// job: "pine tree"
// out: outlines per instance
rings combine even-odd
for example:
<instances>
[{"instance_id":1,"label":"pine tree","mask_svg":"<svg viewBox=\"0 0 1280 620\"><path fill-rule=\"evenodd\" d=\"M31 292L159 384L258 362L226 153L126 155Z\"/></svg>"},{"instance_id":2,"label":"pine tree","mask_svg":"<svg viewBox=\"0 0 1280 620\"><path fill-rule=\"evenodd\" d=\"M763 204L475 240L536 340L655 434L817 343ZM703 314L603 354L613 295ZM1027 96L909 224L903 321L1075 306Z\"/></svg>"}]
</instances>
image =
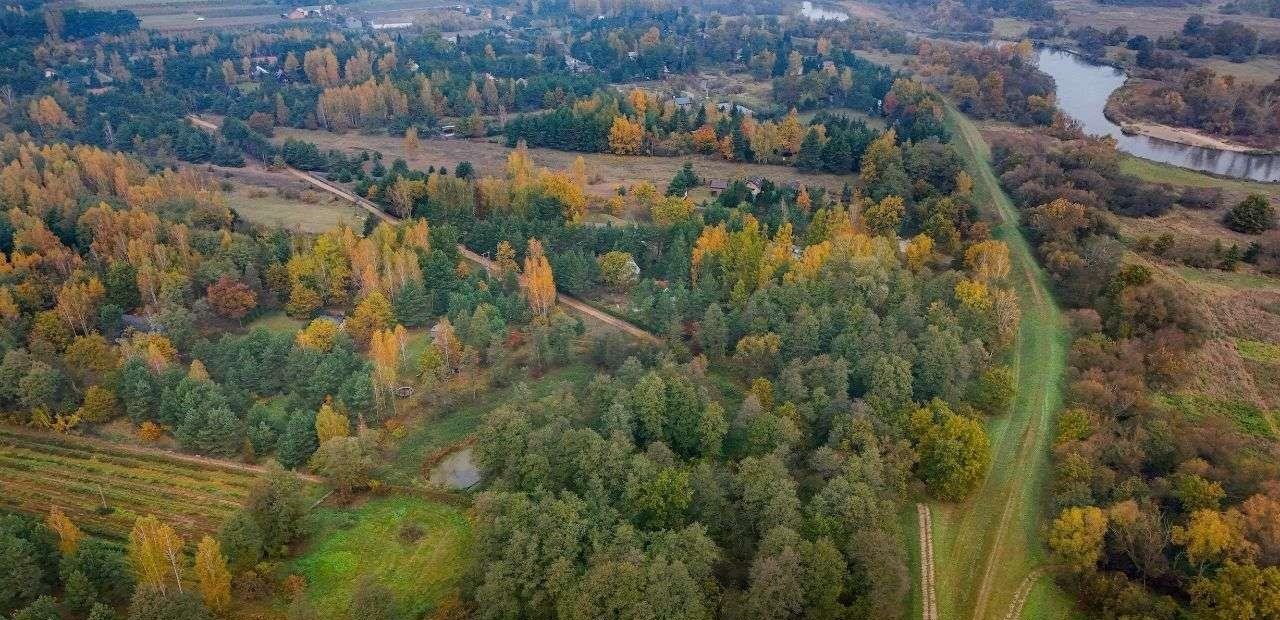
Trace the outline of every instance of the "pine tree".
<instances>
[{"instance_id":1,"label":"pine tree","mask_svg":"<svg viewBox=\"0 0 1280 620\"><path fill-rule=\"evenodd\" d=\"M286 426L285 432L280 437L277 448L277 459L284 467L295 468L307 462L318 446L317 438L315 432L315 414L304 410L295 413Z\"/></svg>"},{"instance_id":2,"label":"pine tree","mask_svg":"<svg viewBox=\"0 0 1280 620\"><path fill-rule=\"evenodd\" d=\"M718 361L724 358L727 342L727 327L725 318L719 303L711 303L707 308L698 332L699 342L703 350L711 360Z\"/></svg>"},{"instance_id":3,"label":"pine tree","mask_svg":"<svg viewBox=\"0 0 1280 620\"><path fill-rule=\"evenodd\" d=\"M815 172L823 168L823 150L821 141L816 130L811 128L805 135L795 159L795 165L798 169L809 172Z\"/></svg>"}]
</instances>

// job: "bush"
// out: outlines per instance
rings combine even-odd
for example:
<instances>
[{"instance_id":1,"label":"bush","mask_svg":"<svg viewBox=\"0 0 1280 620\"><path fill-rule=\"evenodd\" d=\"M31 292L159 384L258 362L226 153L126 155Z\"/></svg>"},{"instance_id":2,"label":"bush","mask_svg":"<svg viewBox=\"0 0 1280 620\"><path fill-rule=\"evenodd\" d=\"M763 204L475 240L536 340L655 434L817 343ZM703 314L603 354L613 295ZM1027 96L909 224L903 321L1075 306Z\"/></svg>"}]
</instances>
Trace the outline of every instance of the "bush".
<instances>
[{"instance_id":1,"label":"bush","mask_svg":"<svg viewBox=\"0 0 1280 620\"><path fill-rule=\"evenodd\" d=\"M1251 194L1240 203L1230 210L1224 219L1225 225L1232 230L1247 234L1259 234L1275 227L1276 212L1266 197L1260 194Z\"/></svg>"}]
</instances>

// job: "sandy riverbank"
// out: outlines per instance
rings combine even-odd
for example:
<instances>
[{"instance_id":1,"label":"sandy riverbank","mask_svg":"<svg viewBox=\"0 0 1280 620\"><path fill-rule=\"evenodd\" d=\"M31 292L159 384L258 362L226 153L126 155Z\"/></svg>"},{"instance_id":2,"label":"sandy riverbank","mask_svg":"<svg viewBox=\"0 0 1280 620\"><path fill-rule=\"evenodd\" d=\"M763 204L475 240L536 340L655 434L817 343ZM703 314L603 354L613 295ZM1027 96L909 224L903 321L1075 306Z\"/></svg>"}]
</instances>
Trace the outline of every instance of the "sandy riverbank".
<instances>
[{"instance_id":1,"label":"sandy riverbank","mask_svg":"<svg viewBox=\"0 0 1280 620\"><path fill-rule=\"evenodd\" d=\"M1262 152L1252 147L1227 141L1200 133L1194 130L1169 126L1151 122L1120 122L1121 127L1126 133L1143 135L1171 142L1192 146L1244 153Z\"/></svg>"}]
</instances>

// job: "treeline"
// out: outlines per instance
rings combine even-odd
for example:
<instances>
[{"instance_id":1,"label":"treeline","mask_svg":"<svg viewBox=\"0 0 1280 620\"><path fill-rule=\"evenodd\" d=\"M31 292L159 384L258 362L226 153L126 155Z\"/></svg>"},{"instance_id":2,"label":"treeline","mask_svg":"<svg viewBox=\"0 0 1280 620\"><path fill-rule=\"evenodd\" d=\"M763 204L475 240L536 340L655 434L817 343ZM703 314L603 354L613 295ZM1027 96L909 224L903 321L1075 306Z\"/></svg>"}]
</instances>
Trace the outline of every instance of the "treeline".
<instances>
[{"instance_id":1,"label":"treeline","mask_svg":"<svg viewBox=\"0 0 1280 620\"><path fill-rule=\"evenodd\" d=\"M1167 186L1145 182L1120 170L1120 156L1113 147L1101 140L1076 135L1064 140L1040 134L1021 134L1007 133L994 140L992 150L993 162L1007 191L1020 208L1029 208L1061 197L1099 211L1109 211L1132 217L1164 215L1175 203L1191 206L1201 194L1193 188L1184 192L1185 198Z\"/></svg>"},{"instance_id":2,"label":"treeline","mask_svg":"<svg viewBox=\"0 0 1280 620\"><path fill-rule=\"evenodd\" d=\"M21 6L17 4L8 4L0 21L0 33L10 37L40 39L51 34L70 39L86 39L100 34L121 35L136 31L140 25L138 17L130 10L120 9L113 11L75 8L71 9L48 8L41 12L42 3L38 2L31 6Z\"/></svg>"},{"instance_id":3,"label":"treeline","mask_svg":"<svg viewBox=\"0 0 1280 620\"><path fill-rule=\"evenodd\" d=\"M1262 146L1274 145L1280 135L1280 83L1262 85L1219 74L1207 68L1169 73L1167 81L1155 83L1141 83L1120 91L1108 104L1120 118L1144 119L1176 126L1194 127L1217 135L1233 137L1245 142Z\"/></svg>"},{"instance_id":4,"label":"treeline","mask_svg":"<svg viewBox=\"0 0 1280 620\"><path fill-rule=\"evenodd\" d=\"M954 98L963 112L982 118L993 118L1029 125L1047 125L1053 123L1057 112L1053 99L1054 85L1052 78L1038 70L1033 60L1033 50L1029 41L1013 44L989 46L963 45L926 41L918 43L917 56L922 74Z\"/></svg>"},{"instance_id":5,"label":"treeline","mask_svg":"<svg viewBox=\"0 0 1280 620\"><path fill-rule=\"evenodd\" d=\"M0 172L0 190L9 209L3 220L6 275L0 289L0 311L5 318L0 396L8 421L64 431L126 417L145 441L171 434L187 451L220 456L273 456L290 468L305 465L323 442L317 439L316 415L323 411L373 424L389 417L398 368L418 362L398 358L407 327L420 327L443 315L465 329L457 341L480 352L471 366L493 360L482 347L506 337L507 325L527 324L533 315L514 283L488 282L485 272L458 272L457 232L447 225L430 229L422 219L399 226L369 224L363 236L345 227L310 238L237 226L217 187L193 172L152 174L136 160L87 147L37 146L9 135L2 145L6 164ZM309 323L298 337L256 329L247 336L210 337L233 329L245 320L282 310ZM571 335L547 325L552 342Z\"/></svg>"},{"instance_id":6,"label":"treeline","mask_svg":"<svg viewBox=\"0 0 1280 620\"><path fill-rule=\"evenodd\" d=\"M861 120L822 112L810 120L807 127L799 122L795 108L777 120L760 119L733 101L717 105L709 102L691 109L635 88L624 98L619 94L603 92L552 113L518 117L507 123L505 130L509 147L524 143L530 146L618 154L682 155L694 153L715 154L730 161L793 165L807 172L824 171L839 174L858 171L867 146L880 135ZM940 98L911 80L898 79L873 108L876 114L884 113L904 141L921 142L948 137L941 121L943 108Z\"/></svg>"}]
</instances>

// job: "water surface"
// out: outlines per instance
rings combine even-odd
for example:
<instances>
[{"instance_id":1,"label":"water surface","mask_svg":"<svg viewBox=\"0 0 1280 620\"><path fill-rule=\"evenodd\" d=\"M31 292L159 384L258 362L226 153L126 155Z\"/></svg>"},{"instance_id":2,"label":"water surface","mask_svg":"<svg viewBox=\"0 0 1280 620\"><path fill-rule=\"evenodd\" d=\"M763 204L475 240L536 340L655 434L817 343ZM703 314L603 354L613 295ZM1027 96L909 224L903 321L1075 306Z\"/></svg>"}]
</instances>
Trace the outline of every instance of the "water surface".
<instances>
[{"instance_id":1,"label":"water surface","mask_svg":"<svg viewBox=\"0 0 1280 620\"><path fill-rule=\"evenodd\" d=\"M1125 135L1119 126L1105 117L1104 109L1109 96L1125 82L1126 75L1117 68L1091 63L1070 52L1044 47L1038 51L1040 69L1056 81L1058 105L1063 112L1079 121L1087 134L1114 136L1119 150L1149 160L1230 177L1261 181L1280 182L1280 156L1252 154L1186 145L1142 135Z\"/></svg>"}]
</instances>

